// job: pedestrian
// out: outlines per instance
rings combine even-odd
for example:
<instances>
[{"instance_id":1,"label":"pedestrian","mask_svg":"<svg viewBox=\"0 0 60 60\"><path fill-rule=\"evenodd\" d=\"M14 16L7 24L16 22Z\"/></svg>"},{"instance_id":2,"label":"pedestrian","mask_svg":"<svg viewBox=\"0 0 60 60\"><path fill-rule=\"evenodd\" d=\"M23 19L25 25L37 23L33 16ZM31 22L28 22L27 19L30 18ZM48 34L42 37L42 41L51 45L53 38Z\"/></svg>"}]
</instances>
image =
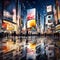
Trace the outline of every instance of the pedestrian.
<instances>
[{"instance_id":1,"label":"pedestrian","mask_svg":"<svg viewBox=\"0 0 60 60\"><path fill-rule=\"evenodd\" d=\"M22 31L20 34L20 42L22 42Z\"/></svg>"}]
</instances>

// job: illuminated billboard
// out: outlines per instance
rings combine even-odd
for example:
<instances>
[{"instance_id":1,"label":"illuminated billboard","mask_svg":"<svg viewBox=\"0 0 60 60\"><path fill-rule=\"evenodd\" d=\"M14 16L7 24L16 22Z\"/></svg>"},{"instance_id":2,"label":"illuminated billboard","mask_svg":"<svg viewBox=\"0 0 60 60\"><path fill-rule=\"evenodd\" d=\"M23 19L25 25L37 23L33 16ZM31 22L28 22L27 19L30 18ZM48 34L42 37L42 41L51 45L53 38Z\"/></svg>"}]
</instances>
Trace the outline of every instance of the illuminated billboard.
<instances>
[{"instance_id":1,"label":"illuminated billboard","mask_svg":"<svg viewBox=\"0 0 60 60\"><path fill-rule=\"evenodd\" d=\"M52 5L48 5L50 6L47 6L47 12L52 12Z\"/></svg>"},{"instance_id":2,"label":"illuminated billboard","mask_svg":"<svg viewBox=\"0 0 60 60\"><path fill-rule=\"evenodd\" d=\"M4 21L2 24L2 28L5 29L7 28L7 25Z\"/></svg>"},{"instance_id":3,"label":"illuminated billboard","mask_svg":"<svg viewBox=\"0 0 60 60\"><path fill-rule=\"evenodd\" d=\"M15 27L14 27L13 23L12 23L8 21L3 20L2 27L3 28L9 31L14 30Z\"/></svg>"},{"instance_id":4,"label":"illuminated billboard","mask_svg":"<svg viewBox=\"0 0 60 60\"><path fill-rule=\"evenodd\" d=\"M33 9L28 9L27 12L27 20L35 19L36 13L36 9L35 8Z\"/></svg>"},{"instance_id":5,"label":"illuminated billboard","mask_svg":"<svg viewBox=\"0 0 60 60\"><path fill-rule=\"evenodd\" d=\"M35 27L36 25L36 21L34 20L30 20L28 21L27 22L27 28Z\"/></svg>"},{"instance_id":6,"label":"illuminated billboard","mask_svg":"<svg viewBox=\"0 0 60 60\"><path fill-rule=\"evenodd\" d=\"M46 20L46 24L49 25L53 24L53 15L51 14L52 15L47 15Z\"/></svg>"},{"instance_id":7,"label":"illuminated billboard","mask_svg":"<svg viewBox=\"0 0 60 60\"><path fill-rule=\"evenodd\" d=\"M33 9L28 9L27 12L27 28L35 27L36 25L36 18L35 20L36 16L36 9L35 8Z\"/></svg>"}]
</instances>

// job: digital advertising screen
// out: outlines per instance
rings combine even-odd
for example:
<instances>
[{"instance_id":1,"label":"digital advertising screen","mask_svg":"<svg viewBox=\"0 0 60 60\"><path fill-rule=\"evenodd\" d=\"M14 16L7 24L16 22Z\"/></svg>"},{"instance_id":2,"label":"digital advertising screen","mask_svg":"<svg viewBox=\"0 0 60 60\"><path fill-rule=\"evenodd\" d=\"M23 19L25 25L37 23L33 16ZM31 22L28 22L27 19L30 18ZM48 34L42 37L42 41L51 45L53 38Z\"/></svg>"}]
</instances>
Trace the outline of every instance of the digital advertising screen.
<instances>
[{"instance_id":1,"label":"digital advertising screen","mask_svg":"<svg viewBox=\"0 0 60 60\"><path fill-rule=\"evenodd\" d=\"M27 12L27 28L35 27L36 25L36 18L35 20L36 16L36 9L35 8L33 9L28 9Z\"/></svg>"}]
</instances>

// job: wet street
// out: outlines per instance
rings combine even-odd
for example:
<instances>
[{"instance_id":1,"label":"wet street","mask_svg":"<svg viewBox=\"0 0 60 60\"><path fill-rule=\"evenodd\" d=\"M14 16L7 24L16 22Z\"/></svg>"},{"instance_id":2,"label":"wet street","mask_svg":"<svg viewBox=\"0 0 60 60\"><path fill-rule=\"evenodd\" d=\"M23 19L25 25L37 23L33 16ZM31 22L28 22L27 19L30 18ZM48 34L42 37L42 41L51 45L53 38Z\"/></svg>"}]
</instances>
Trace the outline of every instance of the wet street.
<instances>
[{"instance_id":1,"label":"wet street","mask_svg":"<svg viewBox=\"0 0 60 60\"><path fill-rule=\"evenodd\" d=\"M60 51L58 47L56 47L56 45L53 39L47 36L48 37L40 36L42 37L34 36L27 36L29 37L21 36L14 36L16 37L12 36L8 36L8 37L1 38L0 41L1 39L0 44L0 60L56 60L60 59L59 51ZM58 53L58 57L57 55Z\"/></svg>"}]
</instances>

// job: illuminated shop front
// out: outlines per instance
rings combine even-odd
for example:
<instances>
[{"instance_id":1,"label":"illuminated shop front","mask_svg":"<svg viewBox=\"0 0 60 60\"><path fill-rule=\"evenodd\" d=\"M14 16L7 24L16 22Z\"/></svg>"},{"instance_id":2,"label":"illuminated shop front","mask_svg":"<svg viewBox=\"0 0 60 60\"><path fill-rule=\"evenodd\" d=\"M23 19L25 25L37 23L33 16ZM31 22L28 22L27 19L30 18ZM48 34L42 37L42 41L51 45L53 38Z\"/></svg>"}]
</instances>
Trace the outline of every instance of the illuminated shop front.
<instances>
[{"instance_id":1,"label":"illuminated shop front","mask_svg":"<svg viewBox=\"0 0 60 60\"><path fill-rule=\"evenodd\" d=\"M55 28L56 32L60 32L60 24L58 24Z\"/></svg>"},{"instance_id":2,"label":"illuminated shop front","mask_svg":"<svg viewBox=\"0 0 60 60\"><path fill-rule=\"evenodd\" d=\"M16 27L16 23L15 25L14 23L9 21L3 20L2 27L4 29L7 31L11 31L9 32L14 31L16 31L17 25Z\"/></svg>"}]
</instances>

